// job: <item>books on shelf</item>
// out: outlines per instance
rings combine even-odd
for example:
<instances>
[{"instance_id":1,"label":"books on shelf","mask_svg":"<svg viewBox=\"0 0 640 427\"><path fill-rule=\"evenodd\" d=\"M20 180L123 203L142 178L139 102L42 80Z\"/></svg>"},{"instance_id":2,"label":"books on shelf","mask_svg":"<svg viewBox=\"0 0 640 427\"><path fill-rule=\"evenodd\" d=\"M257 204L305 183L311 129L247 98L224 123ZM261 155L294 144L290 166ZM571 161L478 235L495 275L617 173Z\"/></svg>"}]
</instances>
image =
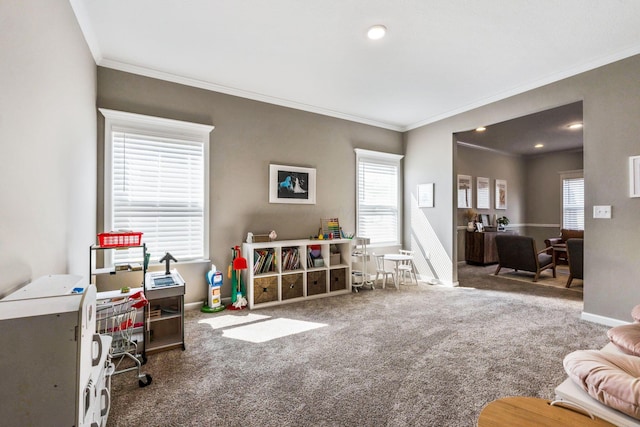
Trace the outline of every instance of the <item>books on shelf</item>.
<instances>
[{"instance_id":1,"label":"books on shelf","mask_svg":"<svg viewBox=\"0 0 640 427\"><path fill-rule=\"evenodd\" d=\"M254 250L254 274L259 274L274 271L275 263L275 254L273 249L266 249L262 250Z\"/></svg>"},{"instance_id":2,"label":"books on shelf","mask_svg":"<svg viewBox=\"0 0 640 427\"><path fill-rule=\"evenodd\" d=\"M300 269L300 264L299 249L296 247L283 247L282 250L282 270L295 270Z\"/></svg>"}]
</instances>

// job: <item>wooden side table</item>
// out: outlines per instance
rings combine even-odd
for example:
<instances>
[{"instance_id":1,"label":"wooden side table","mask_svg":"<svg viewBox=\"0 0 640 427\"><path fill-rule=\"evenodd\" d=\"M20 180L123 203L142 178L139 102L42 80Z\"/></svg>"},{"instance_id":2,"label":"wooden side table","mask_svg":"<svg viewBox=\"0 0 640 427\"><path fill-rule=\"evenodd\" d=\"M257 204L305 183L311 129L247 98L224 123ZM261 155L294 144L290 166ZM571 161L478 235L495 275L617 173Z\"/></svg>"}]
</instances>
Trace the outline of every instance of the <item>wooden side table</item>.
<instances>
[{"instance_id":1,"label":"wooden side table","mask_svg":"<svg viewBox=\"0 0 640 427\"><path fill-rule=\"evenodd\" d=\"M465 240L465 260L467 264L476 265L485 265L498 263L497 247L495 241L495 237L499 232L476 232L466 231Z\"/></svg>"},{"instance_id":2,"label":"wooden side table","mask_svg":"<svg viewBox=\"0 0 640 427\"><path fill-rule=\"evenodd\" d=\"M552 257L553 265L557 267L558 254L561 253L567 253L567 248L566 244L555 244L557 245L552 245Z\"/></svg>"},{"instance_id":3,"label":"wooden side table","mask_svg":"<svg viewBox=\"0 0 640 427\"><path fill-rule=\"evenodd\" d=\"M492 402L483 408L478 419L478 427L563 427L615 427L614 425L597 417L593 419L588 416L567 407L550 405L550 400L531 397L506 397Z\"/></svg>"}]
</instances>

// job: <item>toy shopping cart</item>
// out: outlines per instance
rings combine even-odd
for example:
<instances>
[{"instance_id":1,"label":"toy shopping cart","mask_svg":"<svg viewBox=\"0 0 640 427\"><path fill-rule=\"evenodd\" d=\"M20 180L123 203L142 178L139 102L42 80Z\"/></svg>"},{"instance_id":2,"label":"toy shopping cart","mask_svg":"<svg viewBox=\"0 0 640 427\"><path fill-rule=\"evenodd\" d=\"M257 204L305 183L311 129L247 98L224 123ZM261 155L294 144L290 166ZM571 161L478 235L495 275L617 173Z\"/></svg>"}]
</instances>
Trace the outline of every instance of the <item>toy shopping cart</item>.
<instances>
[{"instance_id":1,"label":"toy shopping cart","mask_svg":"<svg viewBox=\"0 0 640 427\"><path fill-rule=\"evenodd\" d=\"M151 384L152 379L150 375L141 372L141 356L138 352L138 345L134 337L134 330L142 326L135 321L139 310L148 304L143 292L139 291L127 297L102 303L97 305L96 328L98 333L112 336L112 342L110 351L111 359L115 366L113 375L136 370L140 388ZM134 362L132 367L130 363L124 361ZM123 368L119 368L122 363Z\"/></svg>"}]
</instances>

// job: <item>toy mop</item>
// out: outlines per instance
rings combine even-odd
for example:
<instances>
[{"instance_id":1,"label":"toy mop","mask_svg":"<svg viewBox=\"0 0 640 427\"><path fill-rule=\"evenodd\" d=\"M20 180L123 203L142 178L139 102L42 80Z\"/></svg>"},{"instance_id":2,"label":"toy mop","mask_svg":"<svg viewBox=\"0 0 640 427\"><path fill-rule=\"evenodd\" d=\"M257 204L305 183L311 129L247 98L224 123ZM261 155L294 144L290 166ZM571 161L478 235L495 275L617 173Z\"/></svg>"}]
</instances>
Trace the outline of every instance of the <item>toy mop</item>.
<instances>
[{"instance_id":1,"label":"toy mop","mask_svg":"<svg viewBox=\"0 0 640 427\"><path fill-rule=\"evenodd\" d=\"M208 284L208 302L202 306L201 311L205 313L213 313L221 311L225 309L225 306L221 304L221 288L223 281L223 272L217 271L216 266L213 264L211 269L206 276Z\"/></svg>"},{"instance_id":2,"label":"toy mop","mask_svg":"<svg viewBox=\"0 0 640 427\"><path fill-rule=\"evenodd\" d=\"M229 276L231 277L232 285L231 305L226 308L236 310L242 309L247 305L247 301L243 294L245 291L242 282L241 270L247 269L247 260L241 256L239 245L231 249L233 252L233 260L229 267Z\"/></svg>"}]
</instances>

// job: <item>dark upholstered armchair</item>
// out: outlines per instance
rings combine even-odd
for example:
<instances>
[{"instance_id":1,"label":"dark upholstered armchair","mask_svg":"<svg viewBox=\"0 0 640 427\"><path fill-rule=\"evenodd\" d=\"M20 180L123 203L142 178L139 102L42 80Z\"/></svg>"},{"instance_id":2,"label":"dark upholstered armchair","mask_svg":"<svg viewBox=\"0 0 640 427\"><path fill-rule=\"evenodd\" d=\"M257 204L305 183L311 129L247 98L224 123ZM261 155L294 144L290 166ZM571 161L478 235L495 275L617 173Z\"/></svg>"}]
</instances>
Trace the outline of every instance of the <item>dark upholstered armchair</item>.
<instances>
[{"instance_id":1,"label":"dark upholstered armchair","mask_svg":"<svg viewBox=\"0 0 640 427\"><path fill-rule=\"evenodd\" d=\"M513 269L517 271L521 270L535 273L533 281L537 281L541 272L546 269L552 268L553 277L556 277L555 266L552 261L552 256L546 253L546 248L541 251L537 252L535 241L532 237L506 234L498 234L495 238L499 263L494 275L498 275L499 271L504 267Z\"/></svg>"},{"instance_id":2,"label":"dark upholstered armchair","mask_svg":"<svg viewBox=\"0 0 640 427\"><path fill-rule=\"evenodd\" d=\"M560 237L549 238L544 241L548 254L552 256L552 251L551 246L559 244L566 244L566 241L571 238L578 238L582 239L584 235L584 230L577 230L561 229ZM561 252L556 254L556 261L565 264L567 263L566 253Z\"/></svg>"},{"instance_id":3,"label":"dark upholstered armchair","mask_svg":"<svg viewBox=\"0 0 640 427\"><path fill-rule=\"evenodd\" d=\"M569 266L569 277L565 287L570 287L574 278L583 279L583 244L584 240L581 238L571 238L566 241L568 262Z\"/></svg>"}]
</instances>

